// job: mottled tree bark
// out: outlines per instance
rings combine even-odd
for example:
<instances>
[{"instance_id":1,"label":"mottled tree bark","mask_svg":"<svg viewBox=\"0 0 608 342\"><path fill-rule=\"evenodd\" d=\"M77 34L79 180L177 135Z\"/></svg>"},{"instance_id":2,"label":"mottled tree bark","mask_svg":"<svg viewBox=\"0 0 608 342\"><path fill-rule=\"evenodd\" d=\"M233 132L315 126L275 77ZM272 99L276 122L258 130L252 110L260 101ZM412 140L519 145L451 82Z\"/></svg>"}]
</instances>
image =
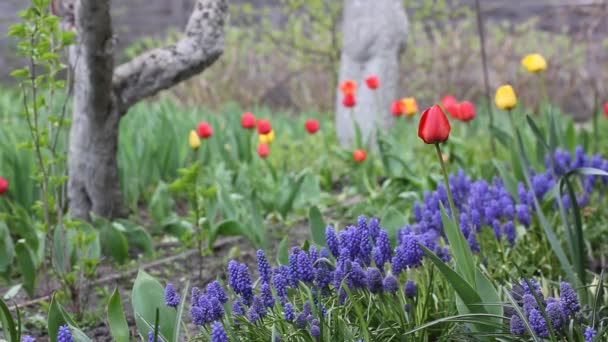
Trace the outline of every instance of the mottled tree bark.
<instances>
[{"instance_id":1,"label":"mottled tree bark","mask_svg":"<svg viewBox=\"0 0 608 342\"><path fill-rule=\"evenodd\" d=\"M223 51L224 39L224 25L228 11L226 0L197 0L186 28L184 37L174 45L149 51L114 69L112 24L110 14L110 0L78 0L75 7L75 27L78 37L77 43L71 50L70 62L74 71L74 101L68 160L69 172L68 193L70 210L73 216L87 220L91 212L107 218L113 218L124 214L123 198L120 188L117 159L119 121L132 105L144 98L155 94L201 72L219 58Z\"/></svg>"},{"instance_id":2,"label":"mottled tree bark","mask_svg":"<svg viewBox=\"0 0 608 342\"><path fill-rule=\"evenodd\" d=\"M391 102L397 98L397 89L399 77L399 56L404 49L408 31L408 20L401 0L345 0L343 14L343 44L340 64L339 83L347 79L354 79L359 85L356 96L357 104L353 109L342 107L342 95L339 89L336 101L336 127L339 140L343 146L353 146L355 135L352 114L360 127L363 137L368 142L375 141L375 127L383 127L390 123L391 118L390 111ZM380 88L374 91L367 88L364 82L365 78L372 73L380 78Z\"/></svg>"}]
</instances>

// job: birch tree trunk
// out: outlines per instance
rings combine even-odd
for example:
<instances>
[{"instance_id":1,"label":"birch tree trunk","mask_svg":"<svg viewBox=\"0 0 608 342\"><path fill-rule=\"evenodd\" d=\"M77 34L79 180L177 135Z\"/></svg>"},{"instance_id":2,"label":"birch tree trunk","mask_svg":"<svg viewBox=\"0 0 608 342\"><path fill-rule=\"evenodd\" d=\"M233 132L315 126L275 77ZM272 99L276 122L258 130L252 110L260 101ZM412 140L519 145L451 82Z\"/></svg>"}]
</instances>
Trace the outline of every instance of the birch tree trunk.
<instances>
[{"instance_id":1,"label":"birch tree trunk","mask_svg":"<svg viewBox=\"0 0 608 342\"><path fill-rule=\"evenodd\" d=\"M113 51L114 43L110 10L110 0L76 0L75 13L63 17L75 19L74 25L78 38L70 53L70 62L74 71L74 95L73 112L68 159L69 176L68 187L69 206L72 215L79 218L88 219L91 212L106 218L115 218L125 213L119 179L117 159L119 122L132 105L144 98L153 95L201 72L218 59L223 52L224 38L224 26L228 10L226 0L197 0L182 39L175 44L146 52L123 65L114 68Z\"/></svg>"},{"instance_id":2,"label":"birch tree trunk","mask_svg":"<svg viewBox=\"0 0 608 342\"><path fill-rule=\"evenodd\" d=\"M356 80L359 86L356 93L357 104L351 111L361 130L362 136L368 143L375 141L376 127L384 127L391 123L390 107L391 102L398 98L397 89L399 77L399 56L404 49L408 31L408 20L401 0L344 0L343 21L342 33L343 37L343 44L340 63L339 84L346 79ZM338 89L336 103L336 127L339 140L344 147L353 146L355 134L350 108L344 108L342 104L342 94ZM365 87L364 79L372 73L380 78L380 88L376 90L371 90Z\"/></svg>"}]
</instances>

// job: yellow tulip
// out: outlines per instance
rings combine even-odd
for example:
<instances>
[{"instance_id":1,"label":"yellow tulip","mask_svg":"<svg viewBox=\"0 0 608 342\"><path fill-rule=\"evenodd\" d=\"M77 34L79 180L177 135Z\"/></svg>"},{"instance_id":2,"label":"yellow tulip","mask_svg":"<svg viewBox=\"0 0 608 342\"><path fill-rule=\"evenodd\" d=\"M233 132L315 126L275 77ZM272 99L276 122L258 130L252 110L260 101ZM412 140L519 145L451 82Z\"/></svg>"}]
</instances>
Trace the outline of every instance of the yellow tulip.
<instances>
[{"instance_id":1,"label":"yellow tulip","mask_svg":"<svg viewBox=\"0 0 608 342\"><path fill-rule=\"evenodd\" d=\"M495 103L497 107L501 109L505 109L509 110L513 108L517 105L517 98L512 86L507 84L499 87L496 92L495 99Z\"/></svg>"},{"instance_id":2,"label":"yellow tulip","mask_svg":"<svg viewBox=\"0 0 608 342\"><path fill-rule=\"evenodd\" d=\"M189 143L192 149L197 149L201 146L201 142L199 137L196 131L195 130L191 130L189 136Z\"/></svg>"},{"instance_id":3,"label":"yellow tulip","mask_svg":"<svg viewBox=\"0 0 608 342\"><path fill-rule=\"evenodd\" d=\"M260 134L259 137L259 142L262 143L270 143L274 141L275 139L275 135L274 130L271 130L269 133L265 134Z\"/></svg>"},{"instance_id":4,"label":"yellow tulip","mask_svg":"<svg viewBox=\"0 0 608 342\"><path fill-rule=\"evenodd\" d=\"M521 64L530 72L534 73L542 71L547 69L547 63L545 59L542 55L538 54L534 53L536 54L529 54L524 57L521 61Z\"/></svg>"},{"instance_id":5,"label":"yellow tulip","mask_svg":"<svg viewBox=\"0 0 608 342\"><path fill-rule=\"evenodd\" d=\"M411 116L417 113L418 112L418 108L417 104L416 99L412 97L407 97L409 98L402 98L401 102L403 106L403 114L408 115L406 116Z\"/></svg>"}]
</instances>

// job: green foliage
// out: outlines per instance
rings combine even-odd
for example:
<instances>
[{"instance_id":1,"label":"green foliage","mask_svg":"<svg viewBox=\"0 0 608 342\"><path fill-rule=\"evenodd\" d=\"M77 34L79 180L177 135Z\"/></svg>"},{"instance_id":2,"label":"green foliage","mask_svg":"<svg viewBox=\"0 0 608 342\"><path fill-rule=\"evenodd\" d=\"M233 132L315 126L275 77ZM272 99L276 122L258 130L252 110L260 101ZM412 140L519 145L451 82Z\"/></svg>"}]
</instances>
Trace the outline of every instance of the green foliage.
<instances>
[{"instance_id":1,"label":"green foliage","mask_svg":"<svg viewBox=\"0 0 608 342\"><path fill-rule=\"evenodd\" d=\"M161 284L155 279L147 273L142 270L138 274L133 287L131 298L132 304L138 331L141 336L148 336L149 330L154 330L157 310L160 312L160 326L159 337L166 341L172 341L168 338L174 336L175 331L176 313L174 309L166 306L164 303L164 290Z\"/></svg>"}]
</instances>

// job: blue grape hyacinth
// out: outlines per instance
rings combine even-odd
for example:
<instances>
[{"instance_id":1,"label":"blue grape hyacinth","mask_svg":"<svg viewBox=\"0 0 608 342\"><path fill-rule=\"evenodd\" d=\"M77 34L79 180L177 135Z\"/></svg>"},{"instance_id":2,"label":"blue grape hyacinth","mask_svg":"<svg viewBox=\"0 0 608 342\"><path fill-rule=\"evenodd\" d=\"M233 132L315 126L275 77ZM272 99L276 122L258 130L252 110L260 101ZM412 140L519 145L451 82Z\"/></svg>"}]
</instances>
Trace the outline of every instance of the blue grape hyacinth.
<instances>
[{"instance_id":1,"label":"blue grape hyacinth","mask_svg":"<svg viewBox=\"0 0 608 342\"><path fill-rule=\"evenodd\" d=\"M176 308L179 304L180 300L180 296L176 292L172 284L170 284L170 283L166 285L165 290L165 301L166 305L172 307Z\"/></svg>"}]
</instances>

